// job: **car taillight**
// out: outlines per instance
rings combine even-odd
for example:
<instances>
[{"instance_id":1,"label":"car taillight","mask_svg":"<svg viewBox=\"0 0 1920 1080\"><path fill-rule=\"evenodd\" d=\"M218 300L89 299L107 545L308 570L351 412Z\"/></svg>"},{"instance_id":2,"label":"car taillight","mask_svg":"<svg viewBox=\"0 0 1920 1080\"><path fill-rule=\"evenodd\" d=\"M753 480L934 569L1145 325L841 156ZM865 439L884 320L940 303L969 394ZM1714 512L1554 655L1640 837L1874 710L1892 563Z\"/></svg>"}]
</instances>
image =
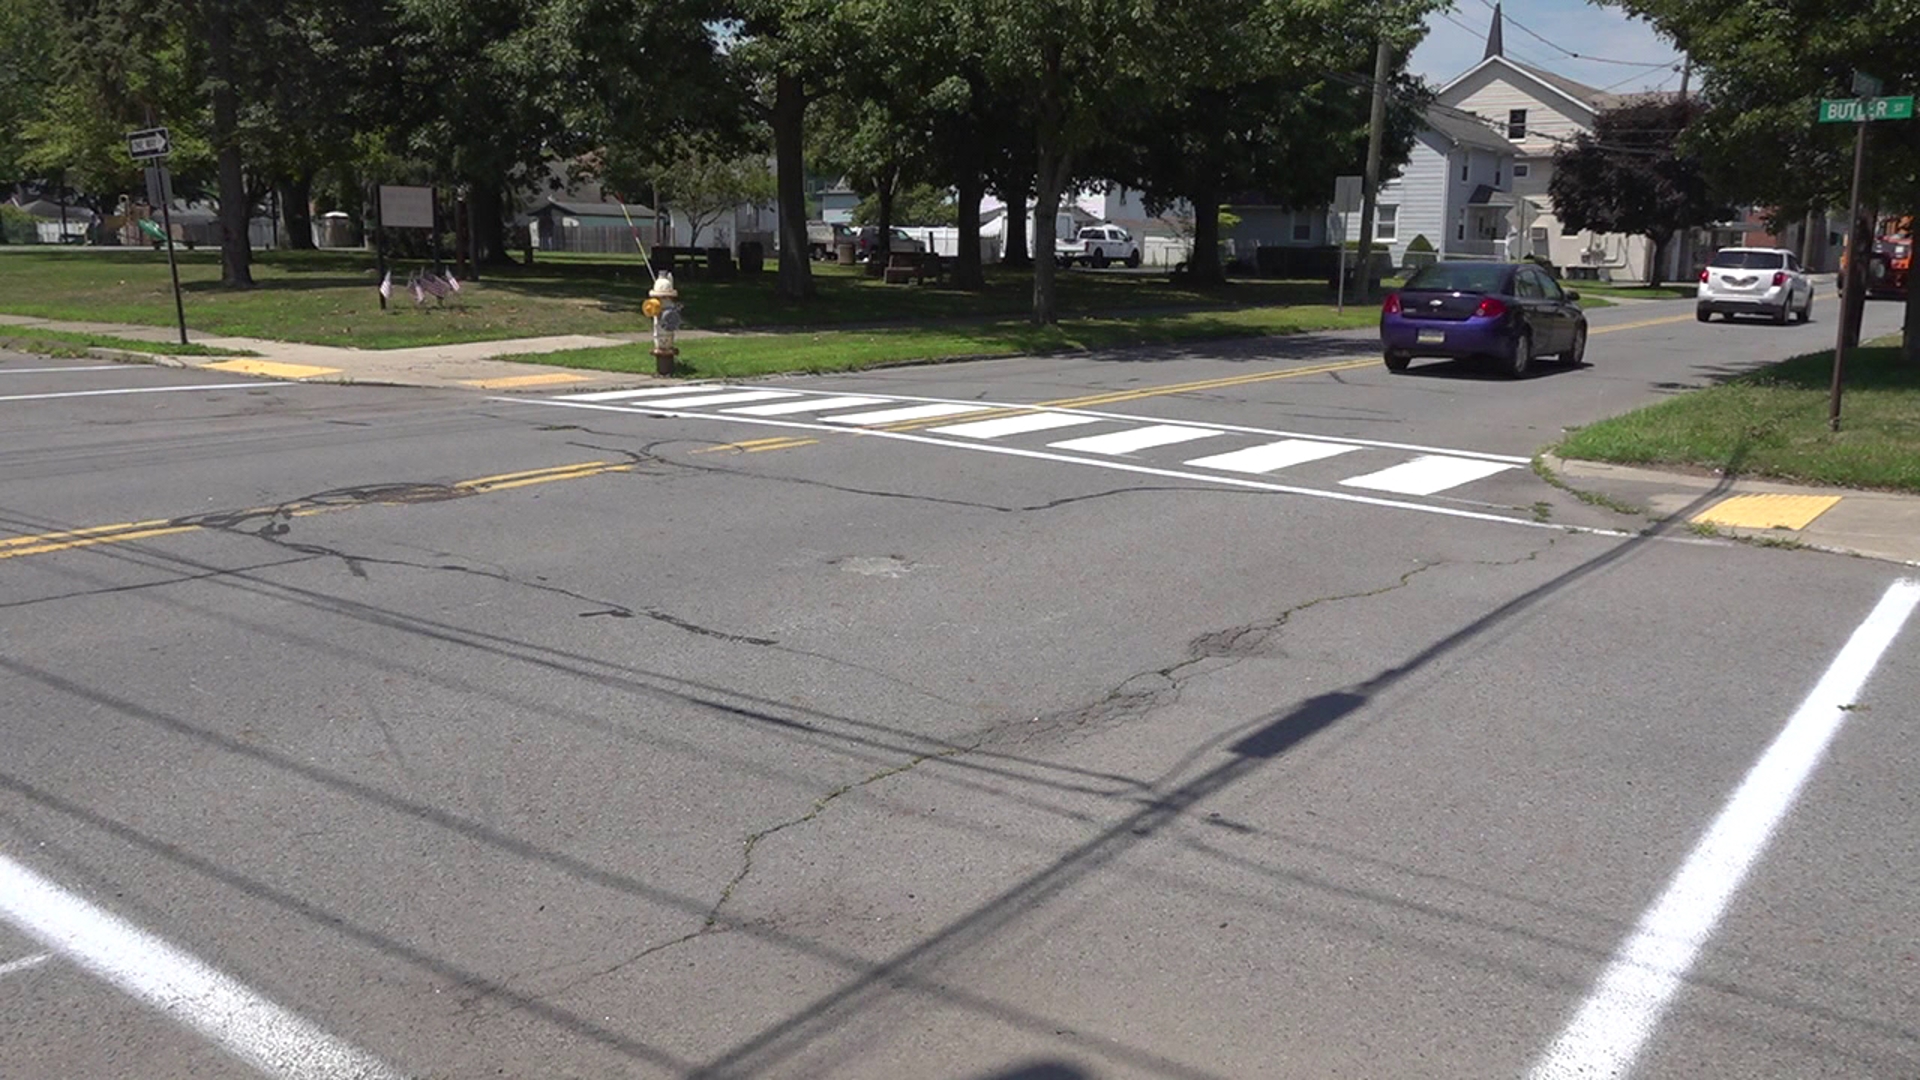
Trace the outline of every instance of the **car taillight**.
<instances>
[{"instance_id":1,"label":"car taillight","mask_svg":"<svg viewBox=\"0 0 1920 1080\"><path fill-rule=\"evenodd\" d=\"M1777 271L1773 276L1772 281L1772 285L1776 287L1786 284L1786 274L1782 271Z\"/></svg>"},{"instance_id":2,"label":"car taillight","mask_svg":"<svg viewBox=\"0 0 1920 1080\"><path fill-rule=\"evenodd\" d=\"M1402 309L1400 299L1397 293L1389 293L1384 299L1382 310L1383 315L1399 315Z\"/></svg>"},{"instance_id":3,"label":"car taillight","mask_svg":"<svg viewBox=\"0 0 1920 1080\"><path fill-rule=\"evenodd\" d=\"M1494 297L1485 297L1475 310L1475 317L1497 317L1505 315L1507 311L1507 305L1499 299Z\"/></svg>"},{"instance_id":4,"label":"car taillight","mask_svg":"<svg viewBox=\"0 0 1920 1080\"><path fill-rule=\"evenodd\" d=\"M1701 283L1705 283L1709 281L1709 270L1703 268L1699 274L1699 280Z\"/></svg>"}]
</instances>

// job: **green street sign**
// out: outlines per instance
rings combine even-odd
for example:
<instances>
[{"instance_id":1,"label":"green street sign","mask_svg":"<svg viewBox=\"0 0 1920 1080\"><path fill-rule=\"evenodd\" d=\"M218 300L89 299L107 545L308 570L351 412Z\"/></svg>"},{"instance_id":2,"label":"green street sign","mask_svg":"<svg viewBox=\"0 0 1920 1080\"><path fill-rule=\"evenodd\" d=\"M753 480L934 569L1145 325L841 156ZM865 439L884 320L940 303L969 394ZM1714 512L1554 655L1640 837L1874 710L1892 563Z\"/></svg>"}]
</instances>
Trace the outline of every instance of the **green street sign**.
<instances>
[{"instance_id":1,"label":"green street sign","mask_svg":"<svg viewBox=\"0 0 1920 1080\"><path fill-rule=\"evenodd\" d=\"M1911 119L1914 114L1914 96L1876 97L1861 99L1822 99L1817 120L1822 123L1885 121Z\"/></svg>"}]
</instances>

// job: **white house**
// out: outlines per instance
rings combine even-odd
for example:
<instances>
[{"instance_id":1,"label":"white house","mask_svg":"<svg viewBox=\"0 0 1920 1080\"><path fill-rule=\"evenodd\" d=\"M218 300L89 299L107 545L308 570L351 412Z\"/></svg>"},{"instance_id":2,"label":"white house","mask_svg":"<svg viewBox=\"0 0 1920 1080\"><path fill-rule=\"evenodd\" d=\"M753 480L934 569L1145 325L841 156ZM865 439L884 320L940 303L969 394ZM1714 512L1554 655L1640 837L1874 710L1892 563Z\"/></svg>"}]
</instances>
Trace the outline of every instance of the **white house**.
<instances>
[{"instance_id":1,"label":"white house","mask_svg":"<svg viewBox=\"0 0 1920 1080\"><path fill-rule=\"evenodd\" d=\"M1373 239L1401 266L1412 242L1421 236L1440 258L1507 258L1510 254L1506 241L1517 202L1512 190L1516 157L1515 147L1489 127L1470 118L1439 107L1429 110L1399 177L1383 183L1377 196ZM1345 216L1345 237L1358 240L1361 215L1357 211Z\"/></svg>"},{"instance_id":2,"label":"white house","mask_svg":"<svg viewBox=\"0 0 1920 1080\"><path fill-rule=\"evenodd\" d=\"M1644 238L1591 232L1565 233L1547 192L1553 169L1553 155L1580 134L1593 132L1597 113L1622 102L1623 98L1504 56L1502 15L1496 3L1483 61L1442 86L1436 93L1436 111L1471 120L1475 118L1507 142L1512 154L1509 217L1493 229L1504 240L1511 228L1517 250L1501 254L1538 255L1576 274L1580 269L1612 277L1640 280L1646 278L1652 250ZM1412 175L1402 177L1402 200L1432 202L1434 194L1411 195ZM1475 214L1469 208L1467 238L1475 238ZM1458 221L1449 235L1459 234Z\"/></svg>"}]
</instances>

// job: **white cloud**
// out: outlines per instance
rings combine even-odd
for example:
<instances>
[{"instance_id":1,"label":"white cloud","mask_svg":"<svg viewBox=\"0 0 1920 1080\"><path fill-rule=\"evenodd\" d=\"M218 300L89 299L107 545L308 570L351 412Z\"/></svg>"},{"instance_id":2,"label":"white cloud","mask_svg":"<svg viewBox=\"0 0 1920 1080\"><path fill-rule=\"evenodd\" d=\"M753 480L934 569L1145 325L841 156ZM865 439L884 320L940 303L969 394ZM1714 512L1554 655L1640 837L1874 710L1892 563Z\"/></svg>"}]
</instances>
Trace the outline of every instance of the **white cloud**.
<instances>
[{"instance_id":1,"label":"white cloud","mask_svg":"<svg viewBox=\"0 0 1920 1080\"><path fill-rule=\"evenodd\" d=\"M1673 47L1647 24L1630 18L1614 8L1597 6L1582 0L1516 0L1502 5L1506 16L1503 37L1506 56L1594 86L1624 92L1678 86L1680 57ZM1408 67L1436 88L1481 61L1492 16L1492 0L1460 0L1454 10L1430 16L1428 36L1414 52ZM1568 52L1594 57L1663 66L1641 68L1568 56Z\"/></svg>"}]
</instances>

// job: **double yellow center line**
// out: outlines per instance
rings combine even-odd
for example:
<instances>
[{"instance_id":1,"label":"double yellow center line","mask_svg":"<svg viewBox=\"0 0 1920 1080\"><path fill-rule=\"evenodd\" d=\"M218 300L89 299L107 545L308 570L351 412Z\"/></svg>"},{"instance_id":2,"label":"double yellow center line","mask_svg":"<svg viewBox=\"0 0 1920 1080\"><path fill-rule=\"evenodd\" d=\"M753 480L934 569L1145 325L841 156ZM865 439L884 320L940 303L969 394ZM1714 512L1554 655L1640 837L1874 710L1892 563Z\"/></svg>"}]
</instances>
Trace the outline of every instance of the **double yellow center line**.
<instances>
[{"instance_id":1,"label":"double yellow center line","mask_svg":"<svg viewBox=\"0 0 1920 1080\"><path fill-rule=\"evenodd\" d=\"M116 544L205 530L214 526L194 521L161 519L123 523L0 539L0 560L108 544ZM457 482L448 488L453 497L485 494L534 485L589 477L607 473L631 471L633 464L593 461L496 475ZM266 515L304 517L366 505L400 505L414 500L391 498L332 504L296 502L276 506L260 507L222 516L237 520Z\"/></svg>"}]
</instances>

